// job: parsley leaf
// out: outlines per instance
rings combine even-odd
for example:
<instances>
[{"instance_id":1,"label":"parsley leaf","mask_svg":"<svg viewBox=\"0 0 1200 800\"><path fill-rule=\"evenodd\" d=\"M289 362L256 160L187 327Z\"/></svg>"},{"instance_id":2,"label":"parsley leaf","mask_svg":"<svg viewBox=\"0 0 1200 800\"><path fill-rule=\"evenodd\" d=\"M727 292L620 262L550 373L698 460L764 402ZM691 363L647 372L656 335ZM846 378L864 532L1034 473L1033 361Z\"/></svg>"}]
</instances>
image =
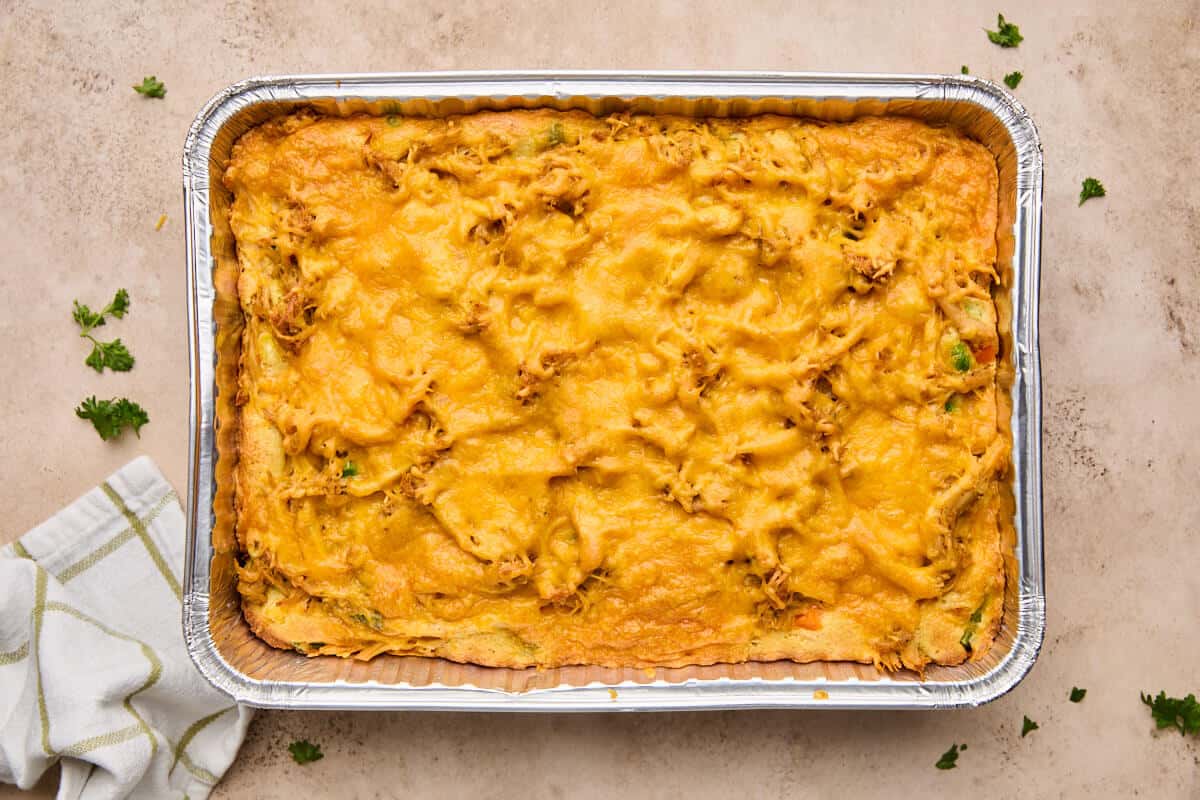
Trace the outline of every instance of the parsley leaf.
<instances>
[{"instance_id":1,"label":"parsley leaf","mask_svg":"<svg viewBox=\"0 0 1200 800\"><path fill-rule=\"evenodd\" d=\"M944 404L943 409L948 413L952 413L959 410L961 406L961 397L957 394L951 394Z\"/></svg>"},{"instance_id":2,"label":"parsley leaf","mask_svg":"<svg viewBox=\"0 0 1200 800\"><path fill-rule=\"evenodd\" d=\"M355 477L359 475L359 470L357 465L354 461L347 460L344 464L340 477L347 478Z\"/></svg>"},{"instance_id":3,"label":"parsley leaf","mask_svg":"<svg viewBox=\"0 0 1200 800\"><path fill-rule=\"evenodd\" d=\"M1035 722L1031 720L1028 716L1024 716L1021 733L1021 737L1024 738L1031 732L1038 729L1039 725Z\"/></svg>"},{"instance_id":4,"label":"parsley leaf","mask_svg":"<svg viewBox=\"0 0 1200 800\"><path fill-rule=\"evenodd\" d=\"M145 77L140 85L133 85L133 89L138 93L146 97L157 98L163 98L166 93L165 84L154 76Z\"/></svg>"},{"instance_id":5,"label":"parsley leaf","mask_svg":"<svg viewBox=\"0 0 1200 800\"><path fill-rule=\"evenodd\" d=\"M99 342L89 335L85 337L93 342L93 348L84 363L101 373L105 367L113 371L122 372L129 371L136 361L119 338L110 342Z\"/></svg>"},{"instance_id":6,"label":"parsley leaf","mask_svg":"<svg viewBox=\"0 0 1200 800\"><path fill-rule=\"evenodd\" d=\"M966 372L970 370L972 366L972 357L969 348L963 342L958 341L951 347L950 356L952 366L959 372Z\"/></svg>"},{"instance_id":7,"label":"parsley leaf","mask_svg":"<svg viewBox=\"0 0 1200 800\"><path fill-rule=\"evenodd\" d=\"M149 422L149 416L138 404L125 398L114 398L110 400L98 400L93 396L84 400L75 410L77 417L91 421L97 432L103 440L107 441L118 437L126 427L131 427L140 438L140 428Z\"/></svg>"},{"instance_id":8,"label":"parsley leaf","mask_svg":"<svg viewBox=\"0 0 1200 800\"><path fill-rule=\"evenodd\" d=\"M1076 687L1073 687L1070 693L1069 698L1070 702L1074 703L1078 703L1082 701L1086 695L1087 690Z\"/></svg>"},{"instance_id":9,"label":"parsley leaf","mask_svg":"<svg viewBox=\"0 0 1200 800\"><path fill-rule=\"evenodd\" d=\"M1003 81L1010 89L1015 90L1023 78L1023 74L1019 71L1014 71L1004 76Z\"/></svg>"},{"instance_id":10,"label":"parsley leaf","mask_svg":"<svg viewBox=\"0 0 1200 800\"><path fill-rule=\"evenodd\" d=\"M117 290L114 298L101 314L110 314L119 319L123 318L128 311L130 302L128 292L122 288Z\"/></svg>"},{"instance_id":11,"label":"parsley leaf","mask_svg":"<svg viewBox=\"0 0 1200 800\"><path fill-rule=\"evenodd\" d=\"M291 743L288 747L289 752L296 763L301 765L322 759L324 755L319 745L316 745L306 740L298 740Z\"/></svg>"},{"instance_id":12,"label":"parsley leaf","mask_svg":"<svg viewBox=\"0 0 1200 800\"><path fill-rule=\"evenodd\" d=\"M1097 197L1105 197L1106 191L1101 182L1094 178L1089 177L1083 180L1080 195L1079 204L1080 206L1089 199Z\"/></svg>"},{"instance_id":13,"label":"parsley leaf","mask_svg":"<svg viewBox=\"0 0 1200 800\"><path fill-rule=\"evenodd\" d=\"M967 747L966 743L960 746L956 744L952 744L951 748L941 755L939 759L935 764L936 769L947 770L956 768L958 756L961 751L965 751Z\"/></svg>"},{"instance_id":14,"label":"parsley leaf","mask_svg":"<svg viewBox=\"0 0 1200 800\"><path fill-rule=\"evenodd\" d=\"M77 299L74 303L72 316L74 321L82 327L85 332L105 323L103 315L92 311L89 307L80 303Z\"/></svg>"},{"instance_id":15,"label":"parsley leaf","mask_svg":"<svg viewBox=\"0 0 1200 800\"><path fill-rule=\"evenodd\" d=\"M1008 48L1017 47L1023 38L1017 25L1007 22L1002 14L998 14L998 30L994 31L985 29L988 39L993 43L1003 48Z\"/></svg>"},{"instance_id":16,"label":"parsley leaf","mask_svg":"<svg viewBox=\"0 0 1200 800\"><path fill-rule=\"evenodd\" d=\"M1141 701L1150 708L1158 729L1175 727L1183 734L1200 734L1200 704L1193 693L1181 699L1168 697L1163 690L1154 698L1147 694L1141 694Z\"/></svg>"},{"instance_id":17,"label":"parsley leaf","mask_svg":"<svg viewBox=\"0 0 1200 800\"><path fill-rule=\"evenodd\" d=\"M969 70L967 65L962 65L961 68L961 74L966 75L970 74Z\"/></svg>"}]
</instances>

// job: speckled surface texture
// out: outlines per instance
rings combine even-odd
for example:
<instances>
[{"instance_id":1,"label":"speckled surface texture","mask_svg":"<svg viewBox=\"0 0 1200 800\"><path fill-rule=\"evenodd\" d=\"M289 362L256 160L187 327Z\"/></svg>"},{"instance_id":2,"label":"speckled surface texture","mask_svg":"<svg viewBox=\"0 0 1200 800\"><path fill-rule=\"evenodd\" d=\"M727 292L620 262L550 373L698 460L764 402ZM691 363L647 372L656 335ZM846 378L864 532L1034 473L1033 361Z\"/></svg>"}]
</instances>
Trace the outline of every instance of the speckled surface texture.
<instances>
[{"instance_id":1,"label":"speckled surface texture","mask_svg":"<svg viewBox=\"0 0 1200 800\"><path fill-rule=\"evenodd\" d=\"M260 713L239 758L214 797L722 798L732 796L869 797L974 796L1200 798L1200 739L1155 733L1138 690L1200 691L1200 505L1194 485L1200 462L1200 126L1194 85L1200 70L1200 1L1128 4L1021 2L698 3L658 2L405 4L392 11L350 3L164 3L154 7L125 0L60 7L0 1L0 107L7 122L0 136L0 338L5 366L0 399L5 457L0 468L0 543L11 540L139 453L149 453L178 488L186 477L186 355L179 155L187 126L205 100L223 86L251 74L461 68L736 68L957 72L961 65L995 81L1014 69L1026 75L1017 92L1040 126L1047 162L1041 325L1045 392L1045 519L1049 609L1047 645L1029 678L1010 695L982 709L939 713L745 713L543 717L436 714ZM87 350L69 318L72 298L101 304L119 284L131 290L133 313L112 327L139 359L131 374L97 376L81 364ZM153 420L137 438L104 445L70 410L89 394L127 394L146 406ZM998 10L1020 25L1026 41L1003 51L983 36ZM295 737L322 743L327 758L303 768L292 763L285 747ZM153 72L167 83L165 100L144 100L128 87ZM1080 180L1091 174L1105 182L1109 197L1076 207ZM932 766L953 741L970 744L952 772ZM1023 714L1042 726L1023 740L1019 734ZM1081 705L1066 701L1073 684L1090 690ZM52 775L38 793L53 793Z\"/></svg>"}]
</instances>

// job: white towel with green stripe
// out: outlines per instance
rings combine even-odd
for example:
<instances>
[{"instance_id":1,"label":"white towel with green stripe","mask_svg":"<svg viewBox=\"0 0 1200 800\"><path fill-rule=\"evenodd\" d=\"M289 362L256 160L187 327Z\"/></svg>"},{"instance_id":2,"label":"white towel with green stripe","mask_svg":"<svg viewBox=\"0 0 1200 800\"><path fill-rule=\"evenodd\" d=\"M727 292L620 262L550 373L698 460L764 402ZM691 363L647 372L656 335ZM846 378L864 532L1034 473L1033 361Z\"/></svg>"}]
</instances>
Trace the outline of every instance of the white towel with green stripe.
<instances>
[{"instance_id":1,"label":"white towel with green stripe","mask_svg":"<svg viewBox=\"0 0 1200 800\"><path fill-rule=\"evenodd\" d=\"M150 459L142 456L11 545L0 550L0 780L29 789L55 760L62 763L59 798L204 798L231 763L244 737L252 713L209 685L187 657L181 626L181 581L186 528L178 497Z\"/></svg>"}]
</instances>

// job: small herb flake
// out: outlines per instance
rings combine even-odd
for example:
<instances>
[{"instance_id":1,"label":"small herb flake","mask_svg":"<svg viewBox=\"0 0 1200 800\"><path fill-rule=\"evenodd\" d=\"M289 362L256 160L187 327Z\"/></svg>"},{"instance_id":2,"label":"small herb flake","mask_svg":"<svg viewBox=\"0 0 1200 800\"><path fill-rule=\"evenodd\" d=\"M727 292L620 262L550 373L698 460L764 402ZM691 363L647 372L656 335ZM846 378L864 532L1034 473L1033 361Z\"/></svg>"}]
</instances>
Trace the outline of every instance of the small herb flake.
<instances>
[{"instance_id":1,"label":"small herb flake","mask_svg":"<svg viewBox=\"0 0 1200 800\"><path fill-rule=\"evenodd\" d=\"M1069 698L1070 702L1075 703L1081 702L1087 694L1087 690L1076 687L1073 687L1070 693Z\"/></svg>"},{"instance_id":2,"label":"small herb flake","mask_svg":"<svg viewBox=\"0 0 1200 800\"><path fill-rule=\"evenodd\" d=\"M1003 81L1008 88L1015 90L1022 80L1024 75L1019 71L1015 71L1005 75Z\"/></svg>"},{"instance_id":3,"label":"small herb flake","mask_svg":"<svg viewBox=\"0 0 1200 800\"><path fill-rule=\"evenodd\" d=\"M97 432L103 440L108 441L119 436L125 428L132 428L135 434L140 437L140 428L149 422L148 414L136 403L124 398L114 398L110 400L99 400L94 395L84 400L75 410L77 417L91 421Z\"/></svg>"},{"instance_id":4,"label":"small herb flake","mask_svg":"<svg viewBox=\"0 0 1200 800\"><path fill-rule=\"evenodd\" d=\"M383 623L382 615L379 611L372 609L370 612L370 617L363 613L353 614L351 618L359 623L370 627L376 630L381 630Z\"/></svg>"},{"instance_id":5,"label":"small herb flake","mask_svg":"<svg viewBox=\"0 0 1200 800\"><path fill-rule=\"evenodd\" d=\"M1019 27L1005 20L1003 14L998 14L998 30L994 31L985 29L988 39L993 43L1003 48L1008 48L1017 47L1023 38L1019 31Z\"/></svg>"},{"instance_id":6,"label":"small herb flake","mask_svg":"<svg viewBox=\"0 0 1200 800\"><path fill-rule=\"evenodd\" d=\"M948 413L952 413L958 411L961 406L961 400L960 396L956 394L952 394L945 402L943 408Z\"/></svg>"},{"instance_id":7,"label":"small herb flake","mask_svg":"<svg viewBox=\"0 0 1200 800\"><path fill-rule=\"evenodd\" d=\"M948 770L956 768L959 752L967 750L967 745L952 744L949 750L942 754L935 764L936 768L942 770Z\"/></svg>"},{"instance_id":8,"label":"small herb flake","mask_svg":"<svg viewBox=\"0 0 1200 800\"><path fill-rule=\"evenodd\" d=\"M562 124L556 121L549 127L547 137L548 146L553 147L565 143L566 139L565 133Z\"/></svg>"},{"instance_id":9,"label":"small herb flake","mask_svg":"<svg viewBox=\"0 0 1200 800\"><path fill-rule=\"evenodd\" d=\"M982 614L987 602L986 597L969 617L968 622L960 639L960 644L967 652L973 652L972 643L972 639L977 630L978 626L982 620Z\"/></svg>"},{"instance_id":10,"label":"small herb flake","mask_svg":"<svg viewBox=\"0 0 1200 800\"><path fill-rule=\"evenodd\" d=\"M1149 694L1141 694L1141 701L1149 707L1158 729L1177 728L1182 735L1191 734L1200 734L1200 704L1193 693L1181 699L1169 697L1161 690L1158 695L1152 698Z\"/></svg>"},{"instance_id":11,"label":"small herb flake","mask_svg":"<svg viewBox=\"0 0 1200 800\"><path fill-rule=\"evenodd\" d=\"M967 65L962 65L961 68L961 74L965 75L969 75L969 69Z\"/></svg>"},{"instance_id":12,"label":"small herb flake","mask_svg":"<svg viewBox=\"0 0 1200 800\"><path fill-rule=\"evenodd\" d=\"M322 759L324 755L319 745L316 745L306 740L298 740L289 744L288 749L294 761L298 764L304 765Z\"/></svg>"},{"instance_id":13,"label":"small herb flake","mask_svg":"<svg viewBox=\"0 0 1200 800\"><path fill-rule=\"evenodd\" d=\"M1079 205L1082 206L1084 202L1092 198L1097 198L1106 196L1106 191L1102 183L1098 180L1091 177L1083 179L1079 200Z\"/></svg>"},{"instance_id":14,"label":"small herb flake","mask_svg":"<svg viewBox=\"0 0 1200 800\"><path fill-rule=\"evenodd\" d=\"M355 462L347 460L344 464L341 474L342 478L351 478L359 475L359 469Z\"/></svg>"},{"instance_id":15,"label":"small herb flake","mask_svg":"<svg viewBox=\"0 0 1200 800\"><path fill-rule=\"evenodd\" d=\"M1021 733L1021 737L1025 738L1029 733L1038 729L1039 725L1027 716L1024 715Z\"/></svg>"},{"instance_id":16,"label":"small herb flake","mask_svg":"<svg viewBox=\"0 0 1200 800\"><path fill-rule=\"evenodd\" d=\"M141 84L132 87L136 92L146 97L157 98L163 98L166 93L165 84L154 76L148 76L143 79Z\"/></svg>"},{"instance_id":17,"label":"small herb flake","mask_svg":"<svg viewBox=\"0 0 1200 800\"><path fill-rule=\"evenodd\" d=\"M958 341L951 347L950 354L951 363L955 370L959 372L966 372L970 370L972 366L972 358L970 350L964 342Z\"/></svg>"}]
</instances>

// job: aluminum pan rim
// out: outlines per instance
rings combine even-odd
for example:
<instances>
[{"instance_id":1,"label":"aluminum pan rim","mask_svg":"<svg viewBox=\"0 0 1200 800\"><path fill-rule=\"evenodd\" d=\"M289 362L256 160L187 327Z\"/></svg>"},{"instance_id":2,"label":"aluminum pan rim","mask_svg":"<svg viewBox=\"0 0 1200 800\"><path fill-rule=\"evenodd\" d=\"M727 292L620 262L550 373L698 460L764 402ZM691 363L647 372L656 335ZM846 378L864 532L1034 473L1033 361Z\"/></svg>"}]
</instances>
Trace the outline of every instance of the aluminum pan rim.
<instances>
[{"instance_id":1,"label":"aluminum pan rim","mask_svg":"<svg viewBox=\"0 0 1200 800\"><path fill-rule=\"evenodd\" d=\"M222 90L203 107L188 130L183 152L189 363L189 441L186 560L183 629L189 655L206 679L239 702L269 708L513 711L598 711L784 708L858 709L923 709L981 705L1007 693L1025 677L1041 651L1045 624L1041 466L1041 382L1038 337L1043 156L1035 124L1017 99L996 84L970 76L760 72L697 72L487 71L421 73L269 76L245 79ZM516 693L470 686L417 686L343 682L321 683L260 680L239 673L218 653L209 628L209 583L212 552L214 348L211 333L212 287L209 208L209 159L213 134L237 111L253 101L252 94L264 91L271 100L366 97L378 98L514 96L561 99L583 95L606 97L701 97L778 96L783 98L978 101L952 95L966 89L983 92L1017 149L1017 192L1013 263L1013 335L1016 363L1013 422L1019 600L1017 628L1011 650L986 674L966 681L816 680L723 679L670 683L561 686ZM828 699L815 699L816 691L828 692ZM620 702L615 702L609 690L618 689Z\"/></svg>"}]
</instances>

